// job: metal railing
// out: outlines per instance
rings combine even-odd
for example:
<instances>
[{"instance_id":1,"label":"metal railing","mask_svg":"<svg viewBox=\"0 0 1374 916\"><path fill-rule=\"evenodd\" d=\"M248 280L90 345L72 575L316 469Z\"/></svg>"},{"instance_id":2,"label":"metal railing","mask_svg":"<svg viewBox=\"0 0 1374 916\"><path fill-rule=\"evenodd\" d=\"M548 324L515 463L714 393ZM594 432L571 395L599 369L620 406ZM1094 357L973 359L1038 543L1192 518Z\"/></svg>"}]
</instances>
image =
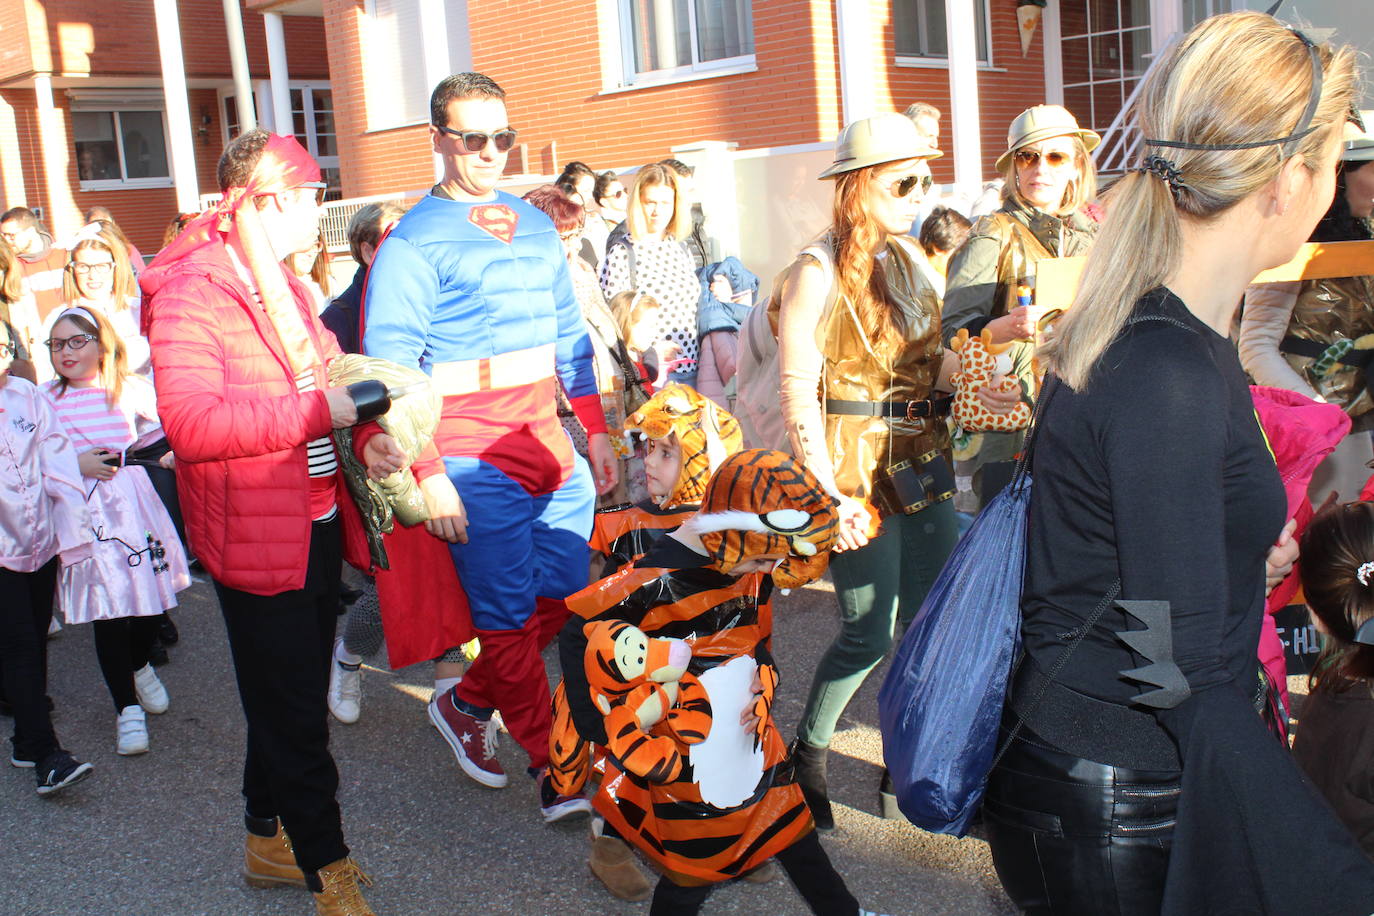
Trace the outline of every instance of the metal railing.
<instances>
[{"instance_id":1,"label":"metal railing","mask_svg":"<svg viewBox=\"0 0 1374 916\"><path fill-rule=\"evenodd\" d=\"M1110 126L1103 132L1102 141L1095 155L1096 168L1100 175L1122 175L1139 154L1142 138L1132 122L1131 114L1145 80L1138 81Z\"/></svg>"},{"instance_id":2,"label":"metal railing","mask_svg":"<svg viewBox=\"0 0 1374 916\"><path fill-rule=\"evenodd\" d=\"M347 236L348 225L354 215L367 204L388 201L404 202L422 197L426 191L408 191L362 197L325 201L321 208L320 226L325 236L327 250L331 253L347 252L349 248ZM215 205L223 198L220 193L200 195L199 202L202 212Z\"/></svg>"}]
</instances>

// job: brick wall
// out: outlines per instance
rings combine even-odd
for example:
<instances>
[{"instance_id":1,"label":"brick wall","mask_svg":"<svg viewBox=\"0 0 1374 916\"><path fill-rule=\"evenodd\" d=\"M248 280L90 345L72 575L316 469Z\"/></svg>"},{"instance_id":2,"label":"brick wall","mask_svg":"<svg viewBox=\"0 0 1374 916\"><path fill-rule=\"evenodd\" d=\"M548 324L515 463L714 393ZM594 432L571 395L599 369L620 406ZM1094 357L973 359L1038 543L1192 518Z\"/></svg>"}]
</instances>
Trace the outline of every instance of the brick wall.
<instances>
[{"instance_id":1,"label":"brick wall","mask_svg":"<svg viewBox=\"0 0 1374 916\"><path fill-rule=\"evenodd\" d=\"M10 77L34 70L128 76L161 74L153 0L11 0L0 5L0 77ZM186 72L189 78L229 77L230 67L221 0L178 0ZM289 67L293 78L322 79L328 76L324 34L319 17L284 17ZM242 16L251 74L266 79L268 69L263 15L245 12ZM17 9L28 5L27 27L32 47L32 60L11 48L18 33Z\"/></svg>"},{"instance_id":2,"label":"brick wall","mask_svg":"<svg viewBox=\"0 0 1374 916\"><path fill-rule=\"evenodd\" d=\"M42 207L48 225L77 226L85 210L96 205L108 207L123 230L143 253L151 255L160 249L163 230L177 211L174 188L156 188L84 191L80 189L75 153L70 141L70 114L65 94L57 93L56 102L60 135L56 140L67 148L66 195L55 201L48 196L44 165L36 139L38 133L35 101L31 90L3 90L4 99L15 108L20 135L16 139L28 192L26 200L8 200L1 202L4 208L20 204ZM193 118L198 118L202 105L212 117L206 140L196 136L195 145L197 175L201 194L216 190L215 171L221 149L221 128L214 90L192 90L189 94Z\"/></svg>"},{"instance_id":3,"label":"brick wall","mask_svg":"<svg viewBox=\"0 0 1374 916\"><path fill-rule=\"evenodd\" d=\"M1043 29L1038 29L1026 56L1022 57L1014 3L993 1L990 12L992 70L979 70L978 85L981 120L980 131L985 179L995 178L995 160L1005 149L1007 130L1012 120L1024 109L1045 102ZM937 181L953 181L952 132L948 118L950 110L948 70L942 68L900 67L895 64L894 34L890 21L885 24L882 54L889 63L887 77L890 90L889 104L898 111L917 101L927 101L943 112L941 143L947 157L931 163Z\"/></svg>"},{"instance_id":4,"label":"brick wall","mask_svg":"<svg viewBox=\"0 0 1374 916\"><path fill-rule=\"evenodd\" d=\"M527 149L529 170L545 174L576 158L597 168L632 165L665 157L671 147L702 139L735 141L742 149L830 141L841 126L834 6L825 0L755 0L753 9L757 72L602 95L595 0L469 0L469 20L475 67L496 79L508 93L508 111ZM433 178L426 130L421 125L368 133L360 37L366 19L362 0L325 0L325 24L335 96L345 197L424 188ZM989 177L1012 117L1044 98L1042 42L1038 36L1027 57L1021 57L1014 10L1009 4L996 4L991 12L993 71L979 71L984 159ZM875 2L881 21L874 53L889 64L879 70L878 105L900 109L921 98L949 111L948 70L896 66L889 4ZM935 163L937 180L953 179L951 159Z\"/></svg>"},{"instance_id":5,"label":"brick wall","mask_svg":"<svg viewBox=\"0 0 1374 916\"><path fill-rule=\"evenodd\" d=\"M468 11L475 67L498 81L507 92L510 117L528 148L530 168L543 173L578 158L598 167L631 165L668 156L670 147L701 139L732 140L744 148L805 143L833 135L840 125L832 8L826 0L757 0L754 8L757 72L602 95L594 0L471 0ZM365 16L360 0L325 0L325 21L334 86L345 196L353 196L424 187L432 181L431 151L424 126L367 133L359 31ZM550 144L556 144L558 163L552 163Z\"/></svg>"}]
</instances>

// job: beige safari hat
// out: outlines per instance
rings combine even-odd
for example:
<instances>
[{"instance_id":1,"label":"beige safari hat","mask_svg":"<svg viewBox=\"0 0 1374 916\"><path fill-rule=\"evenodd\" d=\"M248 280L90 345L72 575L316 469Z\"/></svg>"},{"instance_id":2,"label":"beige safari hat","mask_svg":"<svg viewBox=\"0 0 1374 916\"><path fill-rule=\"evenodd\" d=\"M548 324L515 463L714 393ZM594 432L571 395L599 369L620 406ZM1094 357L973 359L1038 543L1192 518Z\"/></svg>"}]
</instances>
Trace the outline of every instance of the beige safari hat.
<instances>
[{"instance_id":1,"label":"beige safari hat","mask_svg":"<svg viewBox=\"0 0 1374 916\"><path fill-rule=\"evenodd\" d=\"M1060 136L1078 136L1087 151L1091 152L1101 143L1101 137L1093 131L1081 128L1075 118L1067 109L1057 105L1038 105L1024 111L1014 119L1008 130L1008 149L997 159L996 166L999 172L1005 168L1008 161L1016 150L1028 144Z\"/></svg>"},{"instance_id":2,"label":"beige safari hat","mask_svg":"<svg viewBox=\"0 0 1374 916\"><path fill-rule=\"evenodd\" d=\"M845 172L910 158L934 159L943 156L942 152L928 147L914 123L903 114L888 112L853 121L844 127L837 138L834 163L817 177L823 180Z\"/></svg>"}]
</instances>

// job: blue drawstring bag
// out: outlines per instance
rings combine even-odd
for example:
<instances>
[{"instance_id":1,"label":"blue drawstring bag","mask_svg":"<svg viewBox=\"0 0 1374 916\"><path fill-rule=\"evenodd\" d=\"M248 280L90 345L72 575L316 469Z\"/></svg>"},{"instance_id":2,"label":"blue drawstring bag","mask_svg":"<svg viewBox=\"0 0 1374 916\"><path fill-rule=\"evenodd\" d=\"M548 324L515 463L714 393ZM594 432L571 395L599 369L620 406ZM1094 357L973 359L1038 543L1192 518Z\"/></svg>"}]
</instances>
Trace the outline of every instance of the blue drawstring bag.
<instances>
[{"instance_id":1,"label":"blue drawstring bag","mask_svg":"<svg viewBox=\"0 0 1374 916\"><path fill-rule=\"evenodd\" d=\"M900 809L913 824L933 832L963 836L981 802L995 754L1009 678L1020 647L1020 602L1025 564L1026 528L1031 482L1023 464L1011 482L989 502L954 549L901 642L878 698L885 761Z\"/></svg>"}]
</instances>

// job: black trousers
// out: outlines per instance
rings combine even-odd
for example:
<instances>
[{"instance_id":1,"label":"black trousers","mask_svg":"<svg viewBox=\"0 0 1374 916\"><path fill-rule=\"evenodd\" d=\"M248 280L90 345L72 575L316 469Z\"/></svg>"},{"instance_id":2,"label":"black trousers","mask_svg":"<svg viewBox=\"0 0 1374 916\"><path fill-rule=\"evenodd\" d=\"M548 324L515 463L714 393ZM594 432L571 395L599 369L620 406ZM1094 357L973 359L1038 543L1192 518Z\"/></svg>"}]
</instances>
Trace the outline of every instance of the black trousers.
<instances>
[{"instance_id":1,"label":"black trousers","mask_svg":"<svg viewBox=\"0 0 1374 916\"><path fill-rule=\"evenodd\" d=\"M1053 749L1025 728L991 774L982 809L997 875L1014 903L1031 916L1159 916L1178 802L1180 773L1175 770L1137 770L1097 763Z\"/></svg>"},{"instance_id":2,"label":"black trousers","mask_svg":"<svg viewBox=\"0 0 1374 916\"><path fill-rule=\"evenodd\" d=\"M254 595L216 583L247 724L247 746L243 784L247 813L258 818L278 817L292 839L299 867L309 872L347 856L337 800L338 772L329 750L326 694L339 600L339 571L342 560L340 524L337 519L313 525L305 587L273 596Z\"/></svg>"},{"instance_id":3,"label":"black trousers","mask_svg":"<svg viewBox=\"0 0 1374 916\"><path fill-rule=\"evenodd\" d=\"M94 621L92 625L97 657L102 673L118 713L128 706L137 705L138 701L134 684L134 673L148 664L150 651L157 638L162 615L118 618Z\"/></svg>"},{"instance_id":4,"label":"black trousers","mask_svg":"<svg viewBox=\"0 0 1374 916\"><path fill-rule=\"evenodd\" d=\"M55 557L35 572L22 573L0 568L0 682L14 713L13 752L17 759L41 762L59 747L52 725L46 699L47 633L52 616L59 560Z\"/></svg>"},{"instance_id":5,"label":"black trousers","mask_svg":"<svg viewBox=\"0 0 1374 916\"><path fill-rule=\"evenodd\" d=\"M812 830L794 844L779 852L775 857L813 913L819 916L853 916L859 912L859 905L832 864L820 843L816 831ZM651 904L650 916L691 916L699 911L715 885L682 886L674 883L665 876L659 879Z\"/></svg>"}]
</instances>

